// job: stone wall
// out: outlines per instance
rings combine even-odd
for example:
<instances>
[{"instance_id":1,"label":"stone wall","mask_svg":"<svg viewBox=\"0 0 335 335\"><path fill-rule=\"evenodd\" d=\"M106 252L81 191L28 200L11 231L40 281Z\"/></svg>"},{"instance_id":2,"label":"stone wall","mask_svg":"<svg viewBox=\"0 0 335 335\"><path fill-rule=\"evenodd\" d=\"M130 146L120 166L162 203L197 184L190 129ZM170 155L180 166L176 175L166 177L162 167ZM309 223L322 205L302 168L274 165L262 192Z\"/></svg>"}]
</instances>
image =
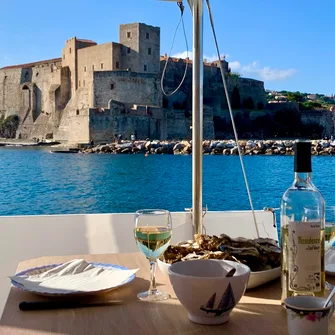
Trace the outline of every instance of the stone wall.
<instances>
[{"instance_id":1,"label":"stone wall","mask_svg":"<svg viewBox=\"0 0 335 335\"><path fill-rule=\"evenodd\" d=\"M179 60L169 60L164 78L164 87L166 92L169 93L175 89L180 84L184 74L187 63L187 74L183 83L179 91L175 94L169 97L164 97L163 107L173 108L184 108L187 110L192 110L192 63L181 59ZM204 64L204 76L203 80L204 86L203 92L204 96L204 104L213 108L215 115L221 115L223 111L228 109L227 101L225 95L219 66L214 64ZM234 88L238 89L240 105L242 105L244 100L248 98L252 98L255 108L260 104L264 107L266 103L266 97L264 87L264 82L246 78L242 78L235 76L226 76L227 86L231 102ZM162 73L166 62L163 58L161 62L161 71ZM226 70L226 61L223 66Z\"/></svg>"},{"instance_id":2,"label":"stone wall","mask_svg":"<svg viewBox=\"0 0 335 335\"><path fill-rule=\"evenodd\" d=\"M21 76L22 72L20 68L15 68L13 69L0 69L0 111L7 117L14 114L19 114L20 109L21 105Z\"/></svg>"},{"instance_id":3,"label":"stone wall","mask_svg":"<svg viewBox=\"0 0 335 335\"><path fill-rule=\"evenodd\" d=\"M153 106L161 106L162 96L159 87L159 80L156 75L130 72L126 71L107 71L103 72L95 72L93 75L94 96L93 107L107 107L110 99L121 102Z\"/></svg>"},{"instance_id":4,"label":"stone wall","mask_svg":"<svg viewBox=\"0 0 335 335\"><path fill-rule=\"evenodd\" d=\"M161 140L168 139L192 139L192 131L190 127L192 123L191 117L185 114L184 110L174 110L151 107L126 104L122 104L117 102L111 102L109 108L104 109L98 108L90 109L90 138L97 142L109 142L113 141L115 135L122 134L124 139L131 139L131 135L135 135L136 139L144 139L148 138ZM213 114L211 109L206 109L204 117L204 138L209 139L214 138L214 133Z\"/></svg>"}]
</instances>

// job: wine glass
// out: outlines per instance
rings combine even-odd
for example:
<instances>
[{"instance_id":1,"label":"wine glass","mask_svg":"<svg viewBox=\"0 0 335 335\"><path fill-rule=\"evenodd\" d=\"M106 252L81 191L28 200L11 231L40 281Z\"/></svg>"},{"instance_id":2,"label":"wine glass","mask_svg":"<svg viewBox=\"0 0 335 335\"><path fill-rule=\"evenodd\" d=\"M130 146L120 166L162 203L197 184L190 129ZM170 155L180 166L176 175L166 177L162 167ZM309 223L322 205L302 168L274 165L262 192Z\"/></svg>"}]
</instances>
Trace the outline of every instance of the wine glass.
<instances>
[{"instance_id":1,"label":"wine glass","mask_svg":"<svg viewBox=\"0 0 335 335\"><path fill-rule=\"evenodd\" d=\"M167 248L170 242L172 231L172 224L171 215L168 210L158 209L142 209L135 212L135 225L134 234L137 245L139 249L146 257L149 260L150 264L151 277L149 290L138 294L137 297L142 300L149 301L159 301L167 299L171 297L168 293L160 291L156 288L155 276L157 259L161 256Z\"/></svg>"}]
</instances>

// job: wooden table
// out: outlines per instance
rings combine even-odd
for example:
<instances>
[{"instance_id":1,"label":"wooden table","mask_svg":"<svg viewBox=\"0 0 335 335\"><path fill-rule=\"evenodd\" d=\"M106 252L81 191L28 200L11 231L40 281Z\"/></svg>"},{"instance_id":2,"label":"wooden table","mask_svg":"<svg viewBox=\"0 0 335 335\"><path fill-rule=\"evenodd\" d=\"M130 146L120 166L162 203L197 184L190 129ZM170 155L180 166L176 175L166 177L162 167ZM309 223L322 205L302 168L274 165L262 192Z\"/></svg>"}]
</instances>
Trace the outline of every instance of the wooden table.
<instances>
[{"instance_id":1,"label":"wooden table","mask_svg":"<svg viewBox=\"0 0 335 335\"><path fill-rule=\"evenodd\" d=\"M56 310L23 312L18 309L19 302L45 300L46 298L33 295L12 287L0 323L0 334L26 334L76 334L80 335L111 334L133 335L142 334L148 335L153 334L181 334L185 335L198 334L225 334L244 335L255 334L278 335L287 334L286 313L280 305L280 281L278 280L256 289L248 291L232 312L228 323L217 326L204 326L193 323L188 319L187 312L177 299L169 283L169 279L165 277L157 269L157 282L159 289L166 290L172 295L171 299L163 302L151 303L139 301L136 296L138 292L147 290L149 285L149 263L139 252L131 254L118 254L51 257L44 257L21 262L18 267L18 271L32 267L68 261L77 258L82 258L88 261L102 262L122 265L132 268L140 268L134 281L100 298L108 300L122 299L124 304L111 306ZM335 324L334 319L329 329L329 334L335 334ZM334 284L335 280L331 278L326 278Z\"/></svg>"}]
</instances>

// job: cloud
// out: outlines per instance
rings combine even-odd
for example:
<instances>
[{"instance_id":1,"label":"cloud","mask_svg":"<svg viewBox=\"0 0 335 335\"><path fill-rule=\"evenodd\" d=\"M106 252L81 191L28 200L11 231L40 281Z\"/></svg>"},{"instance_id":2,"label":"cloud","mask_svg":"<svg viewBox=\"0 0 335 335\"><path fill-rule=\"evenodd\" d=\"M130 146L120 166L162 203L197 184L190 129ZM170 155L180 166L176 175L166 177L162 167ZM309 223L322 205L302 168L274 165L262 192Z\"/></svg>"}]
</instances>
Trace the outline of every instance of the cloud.
<instances>
[{"instance_id":1,"label":"cloud","mask_svg":"<svg viewBox=\"0 0 335 335\"><path fill-rule=\"evenodd\" d=\"M283 69L273 68L269 66L261 66L257 60L251 63L246 65L242 65L239 61L236 60L229 62L229 66L233 72L234 71L239 72L242 76L249 77L253 77L260 80L267 81L284 80L296 74L296 69L292 68L287 69ZM185 58L188 56L191 60L193 55L191 51L183 51L185 52L178 53L172 56L178 58ZM216 55L208 56L204 55L203 59L207 59L207 62L211 62L218 59ZM225 59L231 58L230 54L225 54Z\"/></svg>"},{"instance_id":2,"label":"cloud","mask_svg":"<svg viewBox=\"0 0 335 335\"><path fill-rule=\"evenodd\" d=\"M179 58L184 58L184 59L188 57L191 59L193 59L193 52L191 51L183 51L185 52L177 53L175 54L170 57ZM216 54L211 55L213 56L205 55L203 55L203 59L206 59L208 63L209 62L212 62L218 60L218 58ZM225 56L227 60L227 55L225 55Z\"/></svg>"},{"instance_id":3,"label":"cloud","mask_svg":"<svg viewBox=\"0 0 335 335\"><path fill-rule=\"evenodd\" d=\"M296 73L296 70L292 68L286 69L271 68L270 66L261 67L257 61L255 61L245 66L242 66L240 70L243 75L254 75L261 79L265 81L284 80L292 76Z\"/></svg>"}]
</instances>

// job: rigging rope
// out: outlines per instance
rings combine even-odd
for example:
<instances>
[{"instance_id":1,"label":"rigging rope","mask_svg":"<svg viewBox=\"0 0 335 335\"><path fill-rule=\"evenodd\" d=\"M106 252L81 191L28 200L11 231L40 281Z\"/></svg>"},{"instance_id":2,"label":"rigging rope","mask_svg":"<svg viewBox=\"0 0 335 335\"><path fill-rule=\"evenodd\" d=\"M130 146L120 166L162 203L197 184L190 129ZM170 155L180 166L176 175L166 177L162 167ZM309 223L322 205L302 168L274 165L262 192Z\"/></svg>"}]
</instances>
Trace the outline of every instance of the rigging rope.
<instances>
[{"instance_id":1,"label":"rigging rope","mask_svg":"<svg viewBox=\"0 0 335 335\"><path fill-rule=\"evenodd\" d=\"M227 87L223 68L220 56L219 48L216 35L212 13L212 12L209 0L206 0L211 25L214 39L217 53L218 53L220 70L227 102L231 120L235 139L238 150L241 165L242 171L244 178L250 204L253 216L253 218L258 238L259 236L260 238L259 230L257 224L255 213L253 205L249 187L245 170L242 157L240 146L238 142L238 137L235 124L231 106Z\"/></svg>"},{"instance_id":2,"label":"rigging rope","mask_svg":"<svg viewBox=\"0 0 335 335\"><path fill-rule=\"evenodd\" d=\"M171 96L177 92L179 90L183 83L186 77L188 66L188 44L185 29L183 17L184 11L184 6L182 2L183 1L181 1L177 3L177 4L180 9L181 13L181 16L175 31L173 39L171 48L169 52L169 54L164 67L161 79L161 89L164 95L167 96ZM164 83L163 85L167 65L171 55L172 49L174 45L177 32L180 25L181 22L185 39L186 47L186 58L187 56L185 69L183 77L180 83L176 89L169 93L166 93L164 89Z\"/></svg>"}]
</instances>

